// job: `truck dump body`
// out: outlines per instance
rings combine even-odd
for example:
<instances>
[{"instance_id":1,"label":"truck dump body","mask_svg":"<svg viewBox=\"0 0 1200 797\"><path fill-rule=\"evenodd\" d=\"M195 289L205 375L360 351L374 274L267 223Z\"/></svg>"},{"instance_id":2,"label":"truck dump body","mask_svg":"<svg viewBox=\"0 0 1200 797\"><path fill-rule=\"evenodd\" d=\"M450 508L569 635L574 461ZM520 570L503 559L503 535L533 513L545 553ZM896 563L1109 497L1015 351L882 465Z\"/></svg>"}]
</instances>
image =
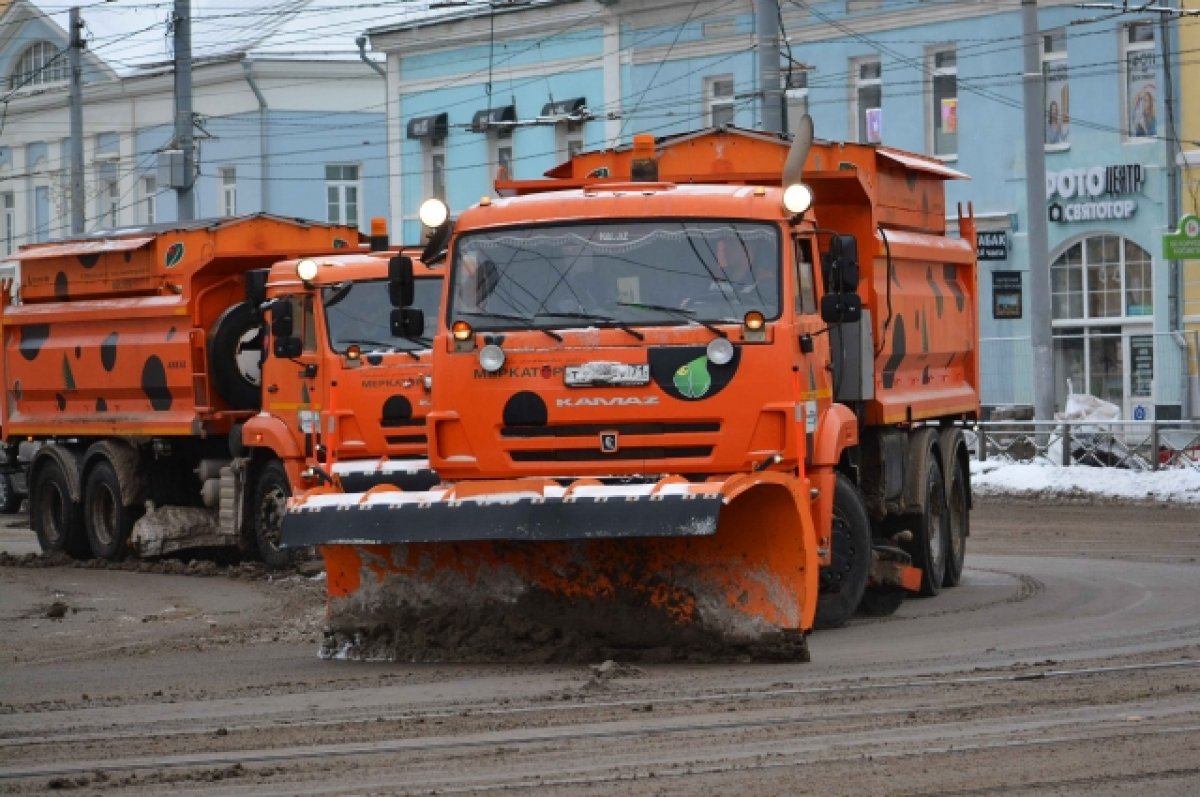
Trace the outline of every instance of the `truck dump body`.
<instances>
[{"instance_id":1,"label":"truck dump body","mask_svg":"<svg viewBox=\"0 0 1200 797\"><path fill-rule=\"evenodd\" d=\"M358 243L359 233L351 227L307 223L264 215L121 231L96 238L25 247L10 259L21 262L21 304L3 308L6 399L2 428L7 436L169 435L182 436L228 431L225 413L258 408L234 405L216 389L210 356L210 336L233 334L219 329L228 309L243 301L245 271L306 252L337 251ZM239 364L223 363L222 368L257 367L262 341L251 338L237 353Z\"/></svg>"}]
</instances>

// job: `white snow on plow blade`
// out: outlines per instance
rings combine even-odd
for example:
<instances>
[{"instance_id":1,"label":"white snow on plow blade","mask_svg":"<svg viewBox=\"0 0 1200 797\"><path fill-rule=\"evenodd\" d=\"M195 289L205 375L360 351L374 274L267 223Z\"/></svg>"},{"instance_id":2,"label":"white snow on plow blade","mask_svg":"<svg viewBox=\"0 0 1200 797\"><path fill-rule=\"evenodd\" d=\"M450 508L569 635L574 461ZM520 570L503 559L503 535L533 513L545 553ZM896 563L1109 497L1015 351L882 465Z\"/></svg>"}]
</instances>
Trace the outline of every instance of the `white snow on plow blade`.
<instances>
[{"instance_id":1,"label":"white snow on plow blade","mask_svg":"<svg viewBox=\"0 0 1200 797\"><path fill-rule=\"evenodd\" d=\"M370 494L317 494L311 496L295 508L300 511L333 508L347 509L358 508L417 506L436 503L489 505L508 504L524 501L562 500L568 502L579 499L619 502L643 499L654 500L660 497L677 496L688 498L705 496L718 497L713 493L696 493L697 485L672 483L659 486L655 491L656 484L611 485L581 485L572 490L558 485L550 485L541 490L533 489L498 493L460 498L455 498L451 490L442 488L425 491L386 491Z\"/></svg>"}]
</instances>

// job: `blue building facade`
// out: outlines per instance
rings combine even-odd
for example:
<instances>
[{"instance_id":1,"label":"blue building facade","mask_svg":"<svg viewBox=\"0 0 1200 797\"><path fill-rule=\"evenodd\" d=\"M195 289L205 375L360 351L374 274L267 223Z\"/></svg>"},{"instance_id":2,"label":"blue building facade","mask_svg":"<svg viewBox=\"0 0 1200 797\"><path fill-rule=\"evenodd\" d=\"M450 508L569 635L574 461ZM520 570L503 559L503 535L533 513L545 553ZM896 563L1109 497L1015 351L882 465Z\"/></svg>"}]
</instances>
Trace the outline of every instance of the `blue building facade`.
<instances>
[{"instance_id":1,"label":"blue building facade","mask_svg":"<svg viewBox=\"0 0 1200 797\"><path fill-rule=\"evenodd\" d=\"M947 184L948 207L970 203L977 218L984 403L988 408L1033 404L1030 299L1034 290L1051 292L1057 401L1061 409L1069 393L1089 393L1116 404L1126 419L1195 417L1200 398L1188 374L1188 342L1179 327L1179 265L1163 261L1161 239L1178 218L1168 189L1176 177L1166 134L1168 88L1179 58L1167 69L1164 52L1178 52L1176 25L1149 13L1107 13L1056 0L1039 2L1038 45L1045 88L1042 106L1049 238L1047 253L1029 252L1026 198L1021 8L1011 4L893 0L781 3L780 65L788 120L811 114L818 137L883 144L936 157L972 178ZM753 1L628 3L566 0L369 31L373 49L388 54L389 132L393 219L408 241L421 234L415 210L428 195L441 195L457 211L488 195L497 168L523 177L536 177L576 149L627 144L634 133L672 134L717 124L762 126ZM1031 256L1050 263L1050 285L1035 285L1031 279Z\"/></svg>"}]
</instances>

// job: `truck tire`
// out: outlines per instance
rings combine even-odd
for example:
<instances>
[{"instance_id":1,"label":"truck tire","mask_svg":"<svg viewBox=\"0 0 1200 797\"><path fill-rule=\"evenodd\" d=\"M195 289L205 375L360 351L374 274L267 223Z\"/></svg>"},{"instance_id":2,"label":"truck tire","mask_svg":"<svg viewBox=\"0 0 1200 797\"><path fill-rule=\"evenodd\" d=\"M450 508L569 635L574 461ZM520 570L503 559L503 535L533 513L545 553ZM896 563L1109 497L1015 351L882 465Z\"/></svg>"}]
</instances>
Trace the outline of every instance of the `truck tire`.
<instances>
[{"instance_id":1,"label":"truck tire","mask_svg":"<svg viewBox=\"0 0 1200 797\"><path fill-rule=\"evenodd\" d=\"M946 503L946 491L941 468L935 456L931 454L927 459L926 487L921 513L909 517L912 539L902 547L912 556L914 566L920 568L922 575L920 593L923 597L937 595L943 586L949 549L949 514Z\"/></svg>"},{"instance_id":2,"label":"truck tire","mask_svg":"<svg viewBox=\"0 0 1200 797\"><path fill-rule=\"evenodd\" d=\"M290 483L283 465L276 460L271 460L261 469L257 479L249 531L253 534L253 547L257 550L258 558L270 569L283 569L289 567L295 559L294 550L280 547L280 535L281 523L287 500L291 495Z\"/></svg>"},{"instance_id":3,"label":"truck tire","mask_svg":"<svg viewBox=\"0 0 1200 797\"><path fill-rule=\"evenodd\" d=\"M72 500L67 478L57 460L49 459L36 471L30 494L30 522L43 553L65 553L73 558L82 559L89 557L88 543L78 504Z\"/></svg>"},{"instance_id":4,"label":"truck tire","mask_svg":"<svg viewBox=\"0 0 1200 797\"><path fill-rule=\"evenodd\" d=\"M11 475L3 472L0 476L0 513L5 514L16 514L20 509L24 498L16 491Z\"/></svg>"},{"instance_id":5,"label":"truck tire","mask_svg":"<svg viewBox=\"0 0 1200 797\"><path fill-rule=\"evenodd\" d=\"M217 320L208 337L208 366L214 390L232 409L255 410L261 407L261 378L263 330L261 320L248 303L244 302L229 307Z\"/></svg>"},{"instance_id":6,"label":"truck tire","mask_svg":"<svg viewBox=\"0 0 1200 797\"><path fill-rule=\"evenodd\" d=\"M89 472L85 482L83 507L84 523L92 554L95 558L110 561L119 561L125 557L130 533L135 520L136 508L124 506L121 487L116 471L108 460L104 459L95 463Z\"/></svg>"},{"instance_id":7,"label":"truck tire","mask_svg":"<svg viewBox=\"0 0 1200 797\"><path fill-rule=\"evenodd\" d=\"M952 463L947 490L948 518L948 551L943 582L943 587L953 587L960 583L964 567L966 547L969 534L969 512L968 483L964 465L957 460Z\"/></svg>"},{"instance_id":8,"label":"truck tire","mask_svg":"<svg viewBox=\"0 0 1200 797\"><path fill-rule=\"evenodd\" d=\"M816 629L829 629L844 625L858 608L865 591L871 563L871 528L866 508L860 493L848 477L838 472L836 478L833 513L832 544L832 560L829 566L821 569L819 577L820 588L815 619Z\"/></svg>"}]
</instances>

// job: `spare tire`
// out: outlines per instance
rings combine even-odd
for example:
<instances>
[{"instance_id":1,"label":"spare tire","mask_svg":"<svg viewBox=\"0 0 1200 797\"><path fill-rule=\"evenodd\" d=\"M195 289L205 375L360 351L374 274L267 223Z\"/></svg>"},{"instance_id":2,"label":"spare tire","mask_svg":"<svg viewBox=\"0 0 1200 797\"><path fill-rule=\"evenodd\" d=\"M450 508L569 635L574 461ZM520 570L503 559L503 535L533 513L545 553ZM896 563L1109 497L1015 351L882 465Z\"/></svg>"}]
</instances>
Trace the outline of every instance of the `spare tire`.
<instances>
[{"instance_id":1,"label":"spare tire","mask_svg":"<svg viewBox=\"0 0 1200 797\"><path fill-rule=\"evenodd\" d=\"M248 303L243 302L229 307L216 321L208 335L208 361L211 383L217 394L233 409L256 410L261 407L261 382L264 332L261 319Z\"/></svg>"}]
</instances>

